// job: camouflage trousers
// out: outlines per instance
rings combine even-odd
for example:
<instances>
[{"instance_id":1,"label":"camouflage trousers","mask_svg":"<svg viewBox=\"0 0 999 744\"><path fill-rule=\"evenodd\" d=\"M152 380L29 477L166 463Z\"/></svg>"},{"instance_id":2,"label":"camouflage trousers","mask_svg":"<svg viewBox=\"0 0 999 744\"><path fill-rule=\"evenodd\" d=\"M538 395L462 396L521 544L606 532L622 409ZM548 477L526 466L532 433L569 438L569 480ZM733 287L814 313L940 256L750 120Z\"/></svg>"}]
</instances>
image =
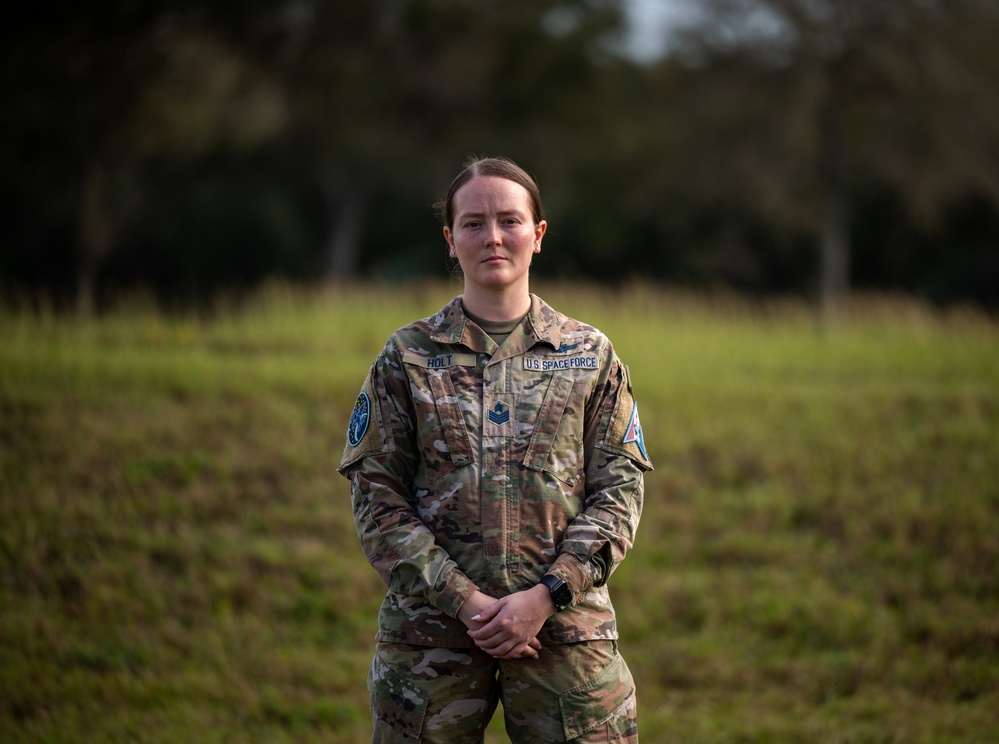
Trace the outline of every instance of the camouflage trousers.
<instances>
[{"instance_id":1,"label":"camouflage trousers","mask_svg":"<svg viewBox=\"0 0 999 744\"><path fill-rule=\"evenodd\" d=\"M514 744L550 744L557 741L578 744L638 744L634 680L614 641L591 641L542 648L539 659L497 660L477 649L446 649L379 642L368 677L374 727L373 744L480 744L498 702L502 702L507 735Z\"/></svg>"}]
</instances>

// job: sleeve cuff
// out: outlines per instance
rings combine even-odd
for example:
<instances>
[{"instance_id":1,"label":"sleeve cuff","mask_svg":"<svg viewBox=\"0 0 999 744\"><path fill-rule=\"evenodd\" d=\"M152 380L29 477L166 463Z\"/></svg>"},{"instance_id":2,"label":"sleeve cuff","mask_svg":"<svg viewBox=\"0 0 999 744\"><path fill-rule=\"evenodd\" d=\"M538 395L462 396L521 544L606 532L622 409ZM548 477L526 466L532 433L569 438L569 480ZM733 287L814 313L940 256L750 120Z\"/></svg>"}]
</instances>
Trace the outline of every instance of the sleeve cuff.
<instances>
[{"instance_id":1,"label":"sleeve cuff","mask_svg":"<svg viewBox=\"0 0 999 744\"><path fill-rule=\"evenodd\" d=\"M432 603L439 609L451 617L456 618L460 608L467 599L479 588L461 572L456 569L450 572L444 581L439 584L440 590L435 592L431 599Z\"/></svg>"},{"instance_id":2,"label":"sleeve cuff","mask_svg":"<svg viewBox=\"0 0 999 744\"><path fill-rule=\"evenodd\" d=\"M594 580L586 565L577 554L562 552L546 573L554 575L563 580L569 585L576 597L586 592L593 586Z\"/></svg>"}]
</instances>

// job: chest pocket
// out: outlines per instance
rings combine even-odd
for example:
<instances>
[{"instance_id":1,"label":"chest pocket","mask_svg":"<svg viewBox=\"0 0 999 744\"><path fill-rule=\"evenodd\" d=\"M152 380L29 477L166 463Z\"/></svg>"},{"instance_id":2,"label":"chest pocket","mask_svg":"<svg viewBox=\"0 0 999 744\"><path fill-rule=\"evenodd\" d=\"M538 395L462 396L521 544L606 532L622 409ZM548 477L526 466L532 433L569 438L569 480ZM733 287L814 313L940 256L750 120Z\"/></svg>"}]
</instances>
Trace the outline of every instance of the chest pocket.
<instances>
[{"instance_id":1,"label":"chest pocket","mask_svg":"<svg viewBox=\"0 0 999 744\"><path fill-rule=\"evenodd\" d=\"M535 427L525 454L524 465L529 469L548 472L566 484L573 486L583 471L583 458L584 396L572 378L553 373L546 389L542 403L538 410Z\"/></svg>"},{"instance_id":2,"label":"chest pocket","mask_svg":"<svg viewBox=\"0 0 999 744\"><path fill-rule=\"evenodd\" d=\"M458 396L448 373L430 371L427 378L432 400L416 402L420 414L419 433L428 480L433 481L455 470L472 462L471 448L464 417L460 408Z\"/></svg>"}]
</instances>

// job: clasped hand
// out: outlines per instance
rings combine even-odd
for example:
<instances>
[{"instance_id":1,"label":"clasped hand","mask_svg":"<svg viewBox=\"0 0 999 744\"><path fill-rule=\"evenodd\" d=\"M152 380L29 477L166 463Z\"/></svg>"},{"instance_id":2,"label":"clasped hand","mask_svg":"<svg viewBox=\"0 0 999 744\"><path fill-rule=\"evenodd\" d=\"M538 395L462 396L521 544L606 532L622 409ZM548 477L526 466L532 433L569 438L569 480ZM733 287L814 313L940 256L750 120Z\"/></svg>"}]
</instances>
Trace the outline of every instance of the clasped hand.
<instances>
[{"instance_id":1,"label":"clasped hand","mask_svg":"<svg viewBox=\"0 0 999 744\"><path fill-rule=\"evenodd\" d=\"M546 620L555 610L547 587L541 585L497 599L478 591L467 599L460 609L458 616L469 629L468 633L478 647L498 659L538 658L541 645L536 636Z\"/></svg>"}]
</instances>

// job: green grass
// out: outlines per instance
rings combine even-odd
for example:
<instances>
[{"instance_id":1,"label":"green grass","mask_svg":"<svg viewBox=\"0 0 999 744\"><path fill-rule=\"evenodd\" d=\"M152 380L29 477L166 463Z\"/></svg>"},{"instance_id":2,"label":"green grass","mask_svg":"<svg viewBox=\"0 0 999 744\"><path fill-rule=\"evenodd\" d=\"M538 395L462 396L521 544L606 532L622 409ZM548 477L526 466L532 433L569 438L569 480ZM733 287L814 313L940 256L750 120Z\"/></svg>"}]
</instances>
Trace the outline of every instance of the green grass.
<instances>
[{"instance_id":1,"label":"green grass","mask_svg":"<svg viewBox=\"0 0 999 744\"><path fill-rule=\"evenodd\" d=\"M636 548L611 581L626 655L638 682L643 742L994 742L999 733L999 323L969 311L940 314L903 298L855 299L843 328L820 333L807 309L794 302L754 303L733 297L689 297L638 286L618 293L585 286L540 288L554 305L605 330L631 368L655 471L647 479L645 512ZM221 302L209 316L165 316L136 300L96 322L0 311L0 742L362 742L370 736L365 678L382 587L356 545L346 483L336 473L347 417L368 365L393 328L437 309L455 289L441 286L307 290L269 288L247 303ZM488 741L506 741L496 720Z\"/></svg>"}]
</instances>

